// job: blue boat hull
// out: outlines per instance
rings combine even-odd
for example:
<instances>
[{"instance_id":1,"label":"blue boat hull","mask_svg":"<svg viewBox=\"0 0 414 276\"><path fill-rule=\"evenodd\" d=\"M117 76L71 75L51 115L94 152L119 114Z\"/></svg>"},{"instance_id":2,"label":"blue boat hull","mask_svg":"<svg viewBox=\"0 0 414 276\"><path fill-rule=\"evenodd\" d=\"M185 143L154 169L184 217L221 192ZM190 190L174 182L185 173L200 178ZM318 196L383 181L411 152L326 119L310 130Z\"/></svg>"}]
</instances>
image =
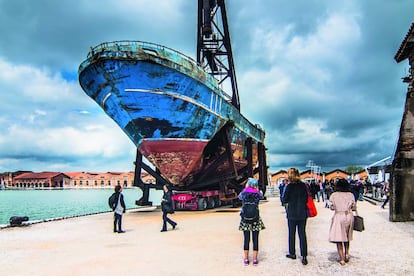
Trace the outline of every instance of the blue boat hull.
<instances>
[{"instance_id":1,"label":"blue boat hull","mask_svg":"<svg viewBox=\"0 0 414 276\"><path fill-rule=\"evenodd\" d=\"M220 89L216 80L189 58L171 49L155 44L128 41L122 42L104 43L92 49L87 58L79 67L79 81L84 91L115 121L134 143L142 154L174 185L187 185L207 168L202 158L208 144L227 123L232 122L231 138L232 150L236 168L246 167L245 145L246 139L251 138L253 142L253 148L257 151L257 143L264 143L264 131L244 118L236 108L229 103L228 96ZM230 168L229 164L223 164L216 173L225 175Z\"/></svg>"}]
</instances>

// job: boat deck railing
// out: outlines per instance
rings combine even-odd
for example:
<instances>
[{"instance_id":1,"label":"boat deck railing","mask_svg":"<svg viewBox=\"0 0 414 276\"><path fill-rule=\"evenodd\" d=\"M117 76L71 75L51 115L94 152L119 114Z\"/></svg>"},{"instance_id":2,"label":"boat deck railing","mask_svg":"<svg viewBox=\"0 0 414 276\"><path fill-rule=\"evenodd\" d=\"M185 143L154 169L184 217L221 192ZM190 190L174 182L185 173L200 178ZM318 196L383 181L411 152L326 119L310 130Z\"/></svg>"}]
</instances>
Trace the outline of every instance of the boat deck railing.
<instances>
[{"instance_id":1,"label":"boat deck railing","mask_svg":"<svg viewBox=\"0 0 414 276\"><path fill-rule=\"evenodd\" d=\"M94 47L92 47L86 58L91 58L97 53L102 52L106 50L131 51L131 49L138 48L138 47L143 48L148 47L157 49L173 53L183 57L198 66L201 66L194 59L174 49L158 44L150 42L141 41L127 40L119 40L121 41L104 42Z\"/></svg>"}]
</instances>

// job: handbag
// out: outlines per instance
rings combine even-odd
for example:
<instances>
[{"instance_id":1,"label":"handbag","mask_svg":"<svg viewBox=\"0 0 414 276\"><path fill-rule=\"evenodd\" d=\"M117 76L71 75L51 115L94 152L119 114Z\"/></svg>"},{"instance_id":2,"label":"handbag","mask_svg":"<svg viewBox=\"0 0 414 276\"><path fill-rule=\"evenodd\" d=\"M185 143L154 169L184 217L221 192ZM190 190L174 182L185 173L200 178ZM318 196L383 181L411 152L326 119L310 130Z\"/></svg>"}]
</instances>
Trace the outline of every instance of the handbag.
<instances>
[{"instance_id":1,"label":"handbag","mask_svg":"<svg viewBox=\"0 0 414 276\"><path fill-rule=\"evenodd\" d=\"M307 203L306 201L306 205L308 212L308 217L315 217L317 214L317 210L310 192L308 185L304 183L308 196Z\"/></svg>"},{"instance_id":2,"label":"handbag","mask_svg":"<svg viewBox=\"0 0 414 276\"><path fill-rule=\"evenodd\" d=\"M162 211L169 214L173 214L174 212L174 210L171 204L169 204L166 202L162 202L161 207L162 207Z\"/></svg>"},{"instance_id":3,"label":"handbag","mask_svg":"<svg viewBox=\"0 0 414 276\"><path fill-rule=\"evenodd\" d=\"M363 217L362 217L357 214L355 214L354 217L354 221L353 230L361 232L365 230Z\"/></svg>"},{"instance_id":4,"label":"handbag","mask_svg":"<svg viewBox=\"0 0 414 276\"><path fill-rule=\"evenodd\" d=\"M308 211L308 217L315 217L317 214L317 210L313 200L312 196L308 196L308 199L306 204Z\"/></svg>"}]
</instances>

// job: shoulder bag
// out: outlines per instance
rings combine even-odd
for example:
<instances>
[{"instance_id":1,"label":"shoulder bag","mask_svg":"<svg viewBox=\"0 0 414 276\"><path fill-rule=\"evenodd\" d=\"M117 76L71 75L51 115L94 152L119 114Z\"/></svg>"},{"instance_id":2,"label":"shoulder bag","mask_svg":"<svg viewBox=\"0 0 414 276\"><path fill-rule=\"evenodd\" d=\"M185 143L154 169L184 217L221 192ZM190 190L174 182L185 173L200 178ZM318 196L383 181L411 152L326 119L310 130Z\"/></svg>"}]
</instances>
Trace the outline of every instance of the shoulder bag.
<instances>
[{"instance_id":1,"label":"shoulder bag","mask_svg":"<svg viewBox=\"0 0 414 276\"><path fill-rule=\"evenodd\" d=\"M317 216L317 210L313 200L312 196L308 196L308 199L306 204L308 211L308 217L313 217Z\"/></svg>"},{"instance_id":2,"label":"shoulder bag","mask_svg":"<svg viewBox=\"0 0 414 276\"><path fill-rule=\"evenodd\" d=\"M311 195L307 184L303 183L305 186L308 196L307 202L306 204L308 212L308 217L313 217L317 216L317 210L313 200L313 197Z\"/></svg>"},{"instance_id":3,"label":"shoulder bag","mask_svg":"<svg viewBox=\"0 0 414 276\"><path fill-rule=\"evenodd\" d=\"M355 212L354 219L354 221L353 230L361 232L365 230L363 217L359 216L357 212Z\"/></svg>"}]
</instances>

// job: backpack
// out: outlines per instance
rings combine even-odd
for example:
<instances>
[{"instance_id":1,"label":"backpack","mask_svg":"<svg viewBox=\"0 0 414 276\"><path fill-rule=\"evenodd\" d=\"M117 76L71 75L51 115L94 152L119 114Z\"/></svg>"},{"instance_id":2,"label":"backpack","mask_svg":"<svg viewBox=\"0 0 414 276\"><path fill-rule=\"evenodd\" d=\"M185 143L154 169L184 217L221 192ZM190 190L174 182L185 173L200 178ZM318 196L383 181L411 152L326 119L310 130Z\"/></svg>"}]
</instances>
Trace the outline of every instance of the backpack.
<instances>
[{"instance_id":1,"label":"backpack","mask_svg":"<svg viewBox=\"0 0 414 276\"><path fill-rule=\"evenodd\" d=\"M110 208L113 210L115 209L116 205L116 193L113 193L108 199L108 203Z\"/></svg>"},{"instance_id":2,"label":"backpack","mask_svg":"<svg viewBox=\"0 0 414 276\"><path fill-rule=\"evenodd\" d=\"M256 222L259 218L259 210L258 205L256 202L256 195L252 193L246 193L246 195L243 201L243 203L241 213L242 220L245 222L250 223Z\"/></svg>"}]
</instances>

